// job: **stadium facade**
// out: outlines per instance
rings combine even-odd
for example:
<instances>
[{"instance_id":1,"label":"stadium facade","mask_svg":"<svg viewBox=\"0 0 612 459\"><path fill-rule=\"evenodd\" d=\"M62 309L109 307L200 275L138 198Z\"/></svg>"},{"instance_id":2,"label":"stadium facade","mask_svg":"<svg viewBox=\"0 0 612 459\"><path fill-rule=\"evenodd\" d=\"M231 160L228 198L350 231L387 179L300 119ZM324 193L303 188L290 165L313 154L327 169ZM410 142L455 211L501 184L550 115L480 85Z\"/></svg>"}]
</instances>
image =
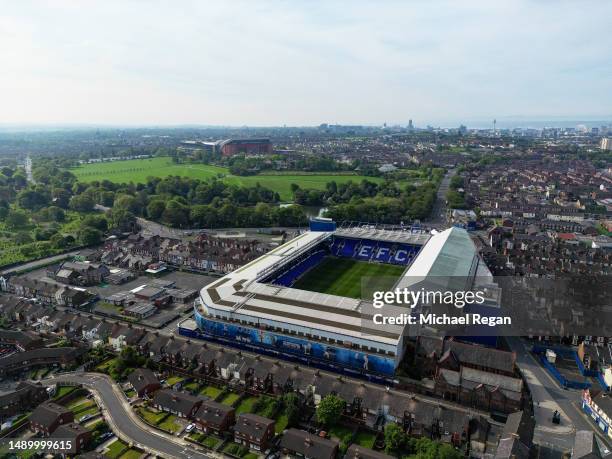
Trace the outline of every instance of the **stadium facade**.
<instances>
[{"instance_id":1,"label":"stadium facade","mask_svg":"<svg viewBox=\"0 0 612 459\"><path fill-rule=\"evenodd\" d=\"M474 277L478 271L479 259L477 250L465 230L454 228L432 235L419 230L394 230L378 229L369 225L336 229L334 223L319 220L311 224L310 230L229 274L204 287L194 307L194 321L185 321L178 329L182 335L212 340L253 351L270 354L338 372L365 375L371 378L392 378L403 356L409 332L404 325L375 325L371 319L372 301L293 288L294 284L310 272L317 269L324 260L351 259L361 263L394 265L404 267L403 274L393 283L397 288L409 285L414 276L443 275L444 271L465 272Z\"/></svg>"},{"instance_id":2,"label":"stadium facade","mask_svg":"<svg viewBox=\"0 0 612 459\"><path fill-rule=\"evenodd\" d=\"M230 139L219 141L216 146L223 156L232 156L238 154L250 154L254 155L269 154L273 152L273 148L269 139L265 138L261 138L257 139Z\"/></svg>"}]
</instances>

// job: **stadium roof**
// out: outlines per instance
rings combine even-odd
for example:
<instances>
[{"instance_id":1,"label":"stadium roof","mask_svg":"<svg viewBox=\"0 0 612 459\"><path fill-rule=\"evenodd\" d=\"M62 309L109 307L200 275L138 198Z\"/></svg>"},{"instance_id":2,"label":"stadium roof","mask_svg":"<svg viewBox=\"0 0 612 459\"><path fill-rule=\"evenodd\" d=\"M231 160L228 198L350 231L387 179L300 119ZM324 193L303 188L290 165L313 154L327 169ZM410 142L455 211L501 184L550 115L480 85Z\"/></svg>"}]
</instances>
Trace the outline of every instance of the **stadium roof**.
<instances>
[{"instance_id":1,"label":"stadium roof","mask_svg":"<svg viewBox=\"0 0 612 459\"><path fill-rule=\"evenodd\" d=\"M368 225L346 228L340 228L334 233L339 236L354 238L362 238L374 240L380 240L392 242L425 245L431 236L429 234L421 232L415 232L408 230L395 230L381 229Z\"/></svg>"},{"instance_id":2,"label":"stadium roof","mask_svg":"<svg viewBox=\"0 0 612 459\"><path fill-rule=\"evenodd\" d=\"M395 288L408 288L413 285L424 280L437 280L436 284L443 284L447 287L457 287L457 281L473 279L478 265L478 252L467 231L456 227L452 227L439 233L435 234L421 250L409 268L398 282Z\"/></svg>"}]
</instances>

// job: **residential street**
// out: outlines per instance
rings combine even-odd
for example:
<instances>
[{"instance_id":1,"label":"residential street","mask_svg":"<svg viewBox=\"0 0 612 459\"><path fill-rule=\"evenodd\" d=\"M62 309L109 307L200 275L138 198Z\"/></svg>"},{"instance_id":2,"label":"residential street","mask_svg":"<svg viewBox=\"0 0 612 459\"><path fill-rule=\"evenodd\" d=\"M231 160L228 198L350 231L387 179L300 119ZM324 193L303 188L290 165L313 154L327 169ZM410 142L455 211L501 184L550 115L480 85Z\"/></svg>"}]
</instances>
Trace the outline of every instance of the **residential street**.
<instances>
[{"instance_id":1,"label":"residential street","mask_svg":"<svg viewBox=\"0 0 612 459\"><path fill-rule=\"evenodd\" d=\"M128 441L150 453L163 457L170 457L183 459L195 458L210 459L212 456L199 451L183 439L155 430L143 422L134 412L116 384L106 375L95 373L68 373L42 381L48 385L60 382L70 382L82 384L94 393L111 428L121 438Z\"/></svg>"},{"instance_id":2,"label":"residential street","mask_svg":"<svg viewBox=\"0 0 612 459\"><path fill-rule=\"evenodd\" d=\"M48 257L42 259L29 262L21 264L20 265L4 269L0 271L0 275L12 274L15 270L19 269L19 271L31 270L39 268L55 262L59 262L64 260L75 256L79 254L80 250L75 250L73 251Z\"/></svg>"},{"instance_id":3,"label":"residential street","mask_svg":"<svg viewBox=\"0 0 612 459\"><path fill-rule=\"evenodd\" d=\"M425 223L429 226L434 227L437 229L444 229L446 226L446 195L448 191L451 178L456 174L456 169L447 171L441 182L437 191L436 200L431 213L429 217L422 222Z\"/></svg>"}]
</instances>

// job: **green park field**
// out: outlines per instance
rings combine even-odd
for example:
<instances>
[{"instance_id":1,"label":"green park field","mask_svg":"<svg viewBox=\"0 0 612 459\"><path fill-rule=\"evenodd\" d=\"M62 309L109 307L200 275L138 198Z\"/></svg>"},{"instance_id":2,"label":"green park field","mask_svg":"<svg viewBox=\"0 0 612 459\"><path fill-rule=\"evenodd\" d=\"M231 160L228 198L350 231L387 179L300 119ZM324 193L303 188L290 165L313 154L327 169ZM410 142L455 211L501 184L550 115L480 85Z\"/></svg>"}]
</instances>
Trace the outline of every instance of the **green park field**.
<instances>
[{"instance_id":1,"label":"green park field","mask_svg":"<svg viewBox=\"0 0 612 459\"><path fill-rule=\"evenodd\" d=\"M325 258L320 264L307 273L293 285L293 288L359 299L362 295L362 278L377 278L377 288L381 290L390 289L405 269L405 267L386 264L372 263L346 258L330 257Z\"/></svg>"},{"instance_id":2,"label":"green park field","mask_svg":"<svg viewBox=\"0 0 612 459\"><path fill-rule=\"evenodd\" d=\"M253 186L258 182L263 186L279 193L283 202L292 200L291 184L296 183L302 188L325 189L326 183L333 181L339 184L350 181L359 182L365 179L375 182L381 182L381 178L341 174L343 175L287 174L273 173L269 175L241 176L230 175L227 168L202 164L174 164L169 157L156 157L156 158L86 164L70 170L81 181L86 182L107 180L117 183L145 183L148 177L162 177L174 175L194 178L204 180L220 176L226 183L247 186Z\"/></svg>"}]
</instances>

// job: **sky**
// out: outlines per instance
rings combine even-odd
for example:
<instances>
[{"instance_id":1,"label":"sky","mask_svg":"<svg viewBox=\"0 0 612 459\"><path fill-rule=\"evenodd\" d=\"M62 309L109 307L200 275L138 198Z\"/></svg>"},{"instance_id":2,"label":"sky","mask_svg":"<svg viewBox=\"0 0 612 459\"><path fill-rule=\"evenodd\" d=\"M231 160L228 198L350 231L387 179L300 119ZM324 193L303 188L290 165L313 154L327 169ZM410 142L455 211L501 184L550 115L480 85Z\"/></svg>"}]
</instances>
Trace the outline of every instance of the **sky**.
<instances>
[{"instance_id":1,"label":"sky","mask_svg":"<svg viewBox=\"0 0 612 459\"><path fill-rule=\"evenodd\" d=\"M612 119L612 35L610 28L612 1L517 0L313 1L113 1L31 1L3 2L0 18L0 124L180 125L185 124L251 126L341 124L407 124L411 118L417 126L470 124L483 120L521 118Z\"/></svg>"}]
</instances>

